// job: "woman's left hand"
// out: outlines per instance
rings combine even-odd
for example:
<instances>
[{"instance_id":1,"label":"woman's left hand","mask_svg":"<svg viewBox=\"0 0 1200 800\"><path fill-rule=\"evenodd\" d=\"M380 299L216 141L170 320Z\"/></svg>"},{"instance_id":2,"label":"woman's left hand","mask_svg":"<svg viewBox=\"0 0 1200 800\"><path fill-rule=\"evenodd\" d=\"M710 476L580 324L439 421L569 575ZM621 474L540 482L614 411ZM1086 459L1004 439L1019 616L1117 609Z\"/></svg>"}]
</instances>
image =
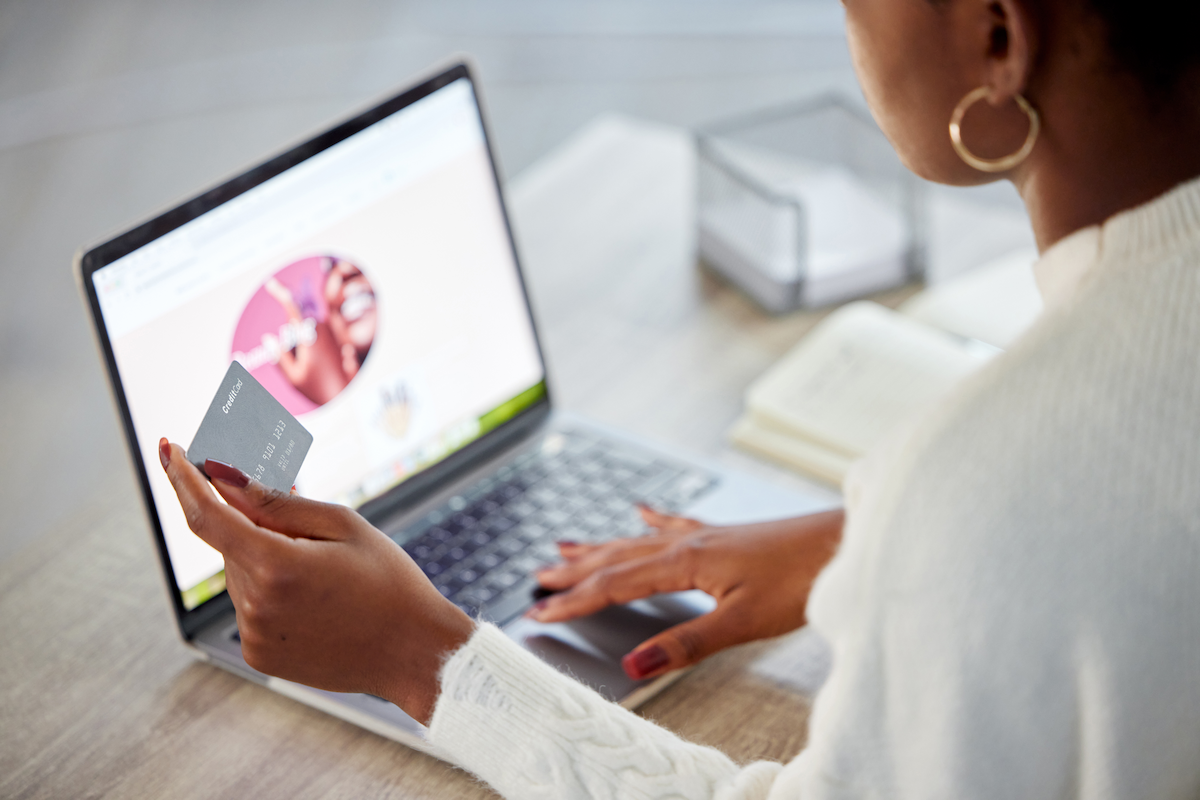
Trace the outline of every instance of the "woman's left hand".
<instances>
[{"instance_id":1,"label":"woman's left hand","mask_svg":"<svg viewBox=\"0 0 1200 800\"><path fill-rule=\"evenodd\" d=\"M529 615L541 622L561 622L658 593L700 589L715 597L718 606L711 612L668 629L637 646L623 661L626 672L635 678L648 678L688 665L724 648L756 639L780 635L805 624L808 597L815 578L837 551L845 515L840 509L784 520L736 526L710 527L696 520L666 515L643 507L642 515L654 534L593 545L559 542L564 563L541 571L537 577L544 588L560 592L542 600Z\"/></svg>"},{"instance_id":2,"label":"woman's left hand","mask_svg":"<svg viewBox=\"0 0 1200 800\"><path fill-rule=\"evenodd\" d=\"M210 461L205 466L212 483L186 459L183 449L162 439L159 454L193 532L224 555L227 588L235 607L244 657L248 665L265 673L330 691L371 693L394 702L416 720L427 724L439 694L439 672L445 656L462 646L474 632L474 621L442 596L401 548L353 510L270 489L233 467Z\"/></svg>"}]
</instances>

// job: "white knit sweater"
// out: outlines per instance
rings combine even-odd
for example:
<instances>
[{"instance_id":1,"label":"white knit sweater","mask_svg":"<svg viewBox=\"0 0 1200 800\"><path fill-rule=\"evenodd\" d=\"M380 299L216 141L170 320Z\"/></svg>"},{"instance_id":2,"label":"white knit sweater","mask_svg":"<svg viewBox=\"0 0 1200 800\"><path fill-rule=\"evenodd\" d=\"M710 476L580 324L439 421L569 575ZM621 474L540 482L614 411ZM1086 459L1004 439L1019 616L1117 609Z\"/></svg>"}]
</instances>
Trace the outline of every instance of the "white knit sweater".
<instances>
[{"instance_id":1,"label":"white knit sweater","mask_svg":"<svg viewBox=\"0 0 1200 800\"><path fill-rule=\"evenodd\" d=\"M848 514L843 544L812 592L809 620L834 648L834 669L814 702L807 749L790 763L738 766L716 750L689 744L562 676L486 625L446 663L430 734L437 747L509 798L659 797L782 798L1194 798L1200 796L1200 180L1076 234L1050 248L1035 267L1047 310L1027 335L928 414L897 431L853 470L845 488Z\"/></svg>"}]
</instances>

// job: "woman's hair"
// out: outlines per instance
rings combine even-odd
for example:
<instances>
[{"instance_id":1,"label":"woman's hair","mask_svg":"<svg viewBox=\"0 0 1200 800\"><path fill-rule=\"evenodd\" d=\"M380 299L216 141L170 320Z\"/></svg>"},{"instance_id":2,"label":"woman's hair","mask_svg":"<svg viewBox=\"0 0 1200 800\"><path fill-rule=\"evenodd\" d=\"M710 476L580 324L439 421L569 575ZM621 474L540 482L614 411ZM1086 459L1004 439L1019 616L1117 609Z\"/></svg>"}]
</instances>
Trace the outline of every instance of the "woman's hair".
<instances>
[{"instance_id":1,"label":"woman's hair","mask_svg":"<svg viewBox=\"0 0 1200 800\"><path fill-rule=\"evenodd\" d=\"M1104 21L1108 30L1109 47L1117 64L1135 76L1151 94L1169 93L1177 88L1182 78L1200 63L1200 3L1195 0L1088 0L1091 7Z\"/></svg>"},{"instance_id":2,"label":"woman's hair","mask_svg":"<svg viewBox=\"0 0 1200 800\"><path fill-rule=\"evenodd\" d=\"M1173 92L1187 73L1200 66L1200 3L1196 0L1087 0L1090 7L1103 21L1108 31L1108 45L1116 66L1129 72L1141 82L1149 94L1161 96ZM943 5L949 0L931 0L936 5ZM1035 6L1047 0L1027 0Z\"/></svg>"}]
</instances>

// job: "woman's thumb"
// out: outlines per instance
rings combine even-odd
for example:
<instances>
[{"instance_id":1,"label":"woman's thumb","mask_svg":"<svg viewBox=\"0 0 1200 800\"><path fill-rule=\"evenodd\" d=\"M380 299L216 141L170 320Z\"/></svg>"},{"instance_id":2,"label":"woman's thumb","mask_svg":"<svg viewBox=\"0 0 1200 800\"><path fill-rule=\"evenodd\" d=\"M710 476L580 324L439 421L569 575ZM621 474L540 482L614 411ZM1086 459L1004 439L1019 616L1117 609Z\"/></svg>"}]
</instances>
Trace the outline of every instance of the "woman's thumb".
<instances>
[{"instance_id":1,"label":"woman's thumb","mask_svg":"<svg viewBox=\"0 0 1200 800\"><path fill-rule=\"evenodd\" d=\"M745 640L747 632L739 630L719 605L714 611L675 626L644 642L622 659L622 667L630 677L638 680L657 676L673 670L691 665L716 652Z\"/></svg>"}]
</instances>

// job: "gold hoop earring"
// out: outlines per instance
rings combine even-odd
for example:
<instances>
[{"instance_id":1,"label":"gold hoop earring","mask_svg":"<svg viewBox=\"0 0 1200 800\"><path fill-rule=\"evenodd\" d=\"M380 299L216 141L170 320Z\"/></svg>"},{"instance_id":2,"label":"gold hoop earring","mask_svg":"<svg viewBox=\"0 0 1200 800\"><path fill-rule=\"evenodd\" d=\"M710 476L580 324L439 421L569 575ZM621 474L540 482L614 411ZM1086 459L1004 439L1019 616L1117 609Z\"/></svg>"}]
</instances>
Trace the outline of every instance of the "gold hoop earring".
<instances>
[{"instance_id":1,"label":"gold hoop earring","mask_svg":"<svg viewBox=\"0 0 1200 800\"><path fill-rule=\"evenodd\" d=\"M981 158L970 152L963 141L961 133L961 122L968 108L990 92L989 86L981 86L967 93L954 109L949 126L949 131L952 144L959 157L968 165L980 171L991 173L1007 171L1022 163L1031 153L1040 131L1040 118L1038 113L1026 100L1022 95L1016 95L1014 99L1019 107L1029 118L1029 131L1023 144L1016 152L1004 157L993 159Z\"/></svg>"}]
</instances>

